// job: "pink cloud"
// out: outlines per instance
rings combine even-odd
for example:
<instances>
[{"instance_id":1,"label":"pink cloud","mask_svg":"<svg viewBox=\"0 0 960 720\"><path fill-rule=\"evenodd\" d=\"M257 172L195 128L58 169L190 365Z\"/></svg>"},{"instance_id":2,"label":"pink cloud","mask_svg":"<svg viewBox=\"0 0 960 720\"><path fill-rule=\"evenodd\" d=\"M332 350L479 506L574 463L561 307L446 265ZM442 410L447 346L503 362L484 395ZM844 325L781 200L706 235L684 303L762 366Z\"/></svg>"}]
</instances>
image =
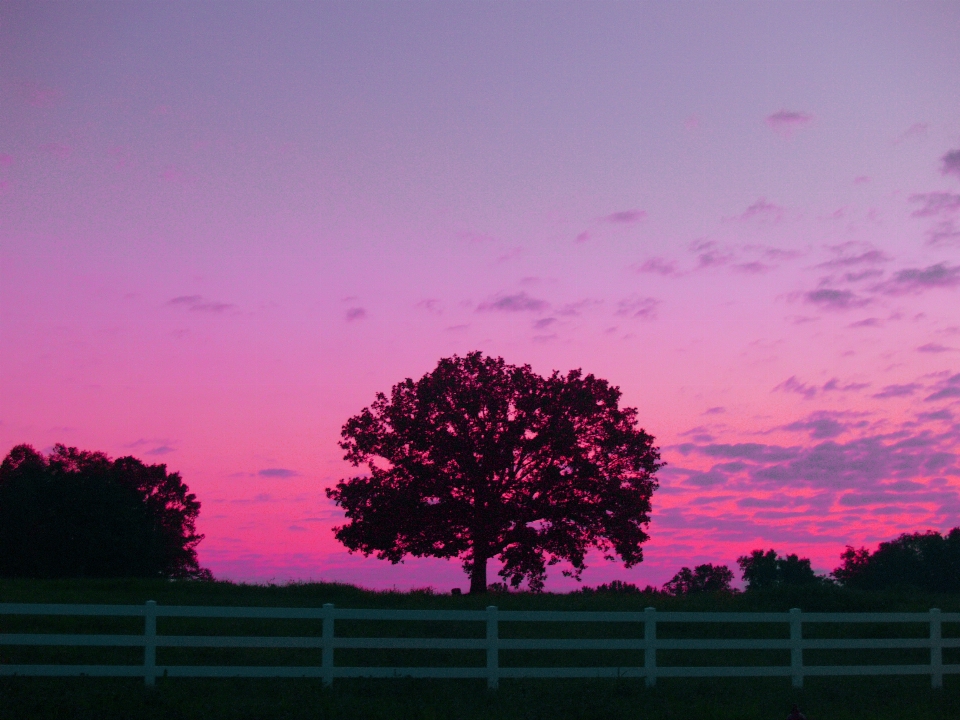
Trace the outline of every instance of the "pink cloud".
<instances>
[{"instance_id":1,"label":"pink cloud","mask_svg":"<svg viewBox=\"0 0 960 720\"><path fill-rule=\"evenodd\" d=\"M701 125L700 119L695 115L690 115L683 121L683 125L686 130L690 131L694 131L699 129Z\"/></svg>"},{"instance_id":2,"label":"pink cloud","mask_svg":"<svg viewBox=\"0 0 960 720\"><path fill-rule=\"evenodd\" d=\"M8 167L13 164L14 160L13 156L5 154L0 154L0 167Z\"/></svg>"},{"instance_id":3,"label":"pink cloud","mask_svg":"<svg viewBox=\"0 0 960 720\"><path fill-rule=\"evenodd\" d=\"M590 239L590 234L588 231L584 231L576 236L575 242L580 243L585 242Z\"/></svg>"},{"instance_id":4,"label":"pink cloud","mask_svg":"<svg viewBox=\"0 0 960 720\"><path fill-rule=\"evenodd\" d=\"M807 113L799 111L789 111L785 109L781 110L768 116L765 121L772 130L783 137L788 138L797 130L807 127L813 120L813 116Z\"/></svg>"}]
</instances>

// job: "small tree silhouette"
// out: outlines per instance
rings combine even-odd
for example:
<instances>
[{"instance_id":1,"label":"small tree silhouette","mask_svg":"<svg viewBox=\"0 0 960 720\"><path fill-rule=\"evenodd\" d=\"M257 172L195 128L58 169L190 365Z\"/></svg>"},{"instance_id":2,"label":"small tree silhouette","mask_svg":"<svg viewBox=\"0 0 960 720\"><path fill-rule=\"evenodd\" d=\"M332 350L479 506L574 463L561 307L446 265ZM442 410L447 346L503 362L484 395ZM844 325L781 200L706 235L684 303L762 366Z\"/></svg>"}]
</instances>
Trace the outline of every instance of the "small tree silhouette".
<instances>
[{"instance_id":1,"label":"small tree silhouette","mask_svg":"<svg viewBox=\"0 0 960 720\"><path fill-rule=\"evenodd\" d=\"M566 560L573 568L565 573L579 578L589 547L598 547L609 560L618 555L628 567L641 562L656 472L662 465L651 435L636 427L636 409L619 407L620 389L578 370L541 378L526 365L517 367L477 352L440 360L436 369L416 381L408 379L394 386L389 397L379 392L374 403L344 424L341 445L353 466L366 465L367 474L342 480L326 494L344 509L348 523L334 529L337 539L351 550L399 563L406 556L461 557L473 594L487 591L487 563L494 558L502 562L501 576L516 588L525 580L535 592L543 587L547 566Z\"/></svg>"},{"instance_id":2,"label":"small tree silhouette","mask_svg":"<svg viewBox=\"0 0 960 720\"><path fill-rule=\"evenodd\" d=\"M794 553L780 558L774 549L765 552L758 549L745 556L738 558L737 562L741 569L743 580L747 582L747 590L756 590L791 585L810 585L822 582L823 578L816 575L812 568L810 559L800 558Z\"/></svg>"},{"instance_id":3,"label":"small tree silhouette","mask_svg":"<svg viewBox=\"0 0 960 720\"><path fill-rule=\"evenodd\" d=\"M689 567L682 567L671 580L664 584L663 588L666 593L677 596L703 592L731 592L731 583L734 577L732 571L725 565L714 565L709 563L696 566L692 571Z\"/></svg>"},{"instance_id":4,"label":"small tree silhouette","mask_svg":"<svg viewBox=\"0 0 960 720\"><path fill-rule=\"evenodd\" d=\"M194 531L200 505L176 472L167 474L165 465L146 465L132 456L112 460L104 454L57 445L47 458L27 444L14 447L0 465L0 577L130 577L211 578L210 572L199 567L195 548L203 537Z\"/></svg>"}]
</instances>

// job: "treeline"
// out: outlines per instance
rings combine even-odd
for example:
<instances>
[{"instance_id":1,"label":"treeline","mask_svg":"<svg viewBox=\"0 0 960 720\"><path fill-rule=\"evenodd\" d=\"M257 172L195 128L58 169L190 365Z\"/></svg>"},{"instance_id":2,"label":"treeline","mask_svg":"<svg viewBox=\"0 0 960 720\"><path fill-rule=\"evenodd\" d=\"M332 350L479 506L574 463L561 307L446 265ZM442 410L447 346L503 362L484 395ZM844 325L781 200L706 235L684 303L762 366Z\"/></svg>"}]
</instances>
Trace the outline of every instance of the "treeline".
<instances>
[{"instance_id":1,"label":"treeline","mask_svg":"<svg viewBox=\"0 0 960 720\"><path fill-rule=\"evenodd\" d=\"M47 457L27 444L15 446L0 464L0 577L65 578L141 577L145 578L210 579L212 574L199 566L195 547L203 538L194 528L201 505L177 473L168 473L165 465L147 465L133 457L110 458L105 454L56 445Z\"/></svg>"},{"instance_id":2,"label":"treeline","mask_svg":"<svg viewBox=\"0 0 960 720\"><path fill-rule=\"evenodd\" d=\"M833 586L865 591L881 591L895 589L913 589L933 593L960 593L960 527L955 527L945 535L932 531L902 534L894 540L883 542L872 552L864 547L858 549L848 546L841 556L842 564L827 575L818 575L812 568L810 559L791 554L781 556L774 550L757 549L737 559L746 592L791 587ZM677 596L699 593L731 593L740 591L733 589L734 573L728 566L708 564L691 567L683 567L661 588L649 586L642 589L631 583L620 581L585 588L580 592L661 593Z\"/></svg>"}]
</instances>

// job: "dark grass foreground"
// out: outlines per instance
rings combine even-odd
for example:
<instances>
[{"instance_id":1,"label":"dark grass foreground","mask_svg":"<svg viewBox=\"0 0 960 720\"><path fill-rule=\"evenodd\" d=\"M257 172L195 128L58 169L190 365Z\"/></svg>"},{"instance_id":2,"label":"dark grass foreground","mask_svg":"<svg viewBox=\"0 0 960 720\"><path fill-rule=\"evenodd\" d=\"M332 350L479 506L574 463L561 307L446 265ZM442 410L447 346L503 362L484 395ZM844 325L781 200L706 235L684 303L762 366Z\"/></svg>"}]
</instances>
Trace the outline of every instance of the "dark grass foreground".
<instances>
[{"instance_id":1,"label":"dark grass foreground","mask_svg":"<svg viewBox=\"0 0 960 720\"><path fill-rule=\"evenodd\" d=\"M789 679L659 679L657 688L647 689L642 680L501 680L500 691L488 693L483 680L337 680L332 688L323 688L319 680L254 679L158 679L157 688L148 692L141 680L92 678L0 678L0 720L148 718L179 719L332 718L491 719L633 718L647 720L692 718L782 720L796 701L810 720L868 719L960 719L960 677L945 676L943 690L931 691L928 676L898 678L806 678L804 690L792 690ZM162 604L261 606L319 606L328 601L342 607L428 609L479 609L493 603L504 609L577 610L639 610L652 605L660 610L729 611L786 610L795 606L807 611L924 611L936 606L945 611L960 611L960 596L926 596L910 592L865 595L826 587L811 590L672 598L659 595L596 593L465 596L435 595L428 592L373 592L338 584L247 585L207 582L124 581L16 581L0 580L0 602L46 602L138 604L152 598ZM15 632L18 623L10 616L0 617L0 632ZM17 661L15 648L0 648L0 663ZM264 655L251 660L272 664L275 658ZM73 631L94 631L93 625Z\"/></svg>"},{"instance_id":2,"label":"dark grass foreground","mask_svg":"<svg viewBox=\"0 0 960 720\"><path fill-rule=\"evenodd\" d=\"M641 681L501 681L501 690L490 694L479 681L430 681L422 680L338 681L332 689L322 689L319 681L287 680L160 680L156 689L148 692L138 681L76 678L62 679L0 679L0 719L5 720L126 720L139 717L148 720L291 719L332 719L349 718L431 720L585 720L619 718L643 720L679 719L704 720L783 720L796 701L810 720L954 720L960 716L960 683L950 676L941 691L931 691L925 678L851 679L810 679L802 691L791 690L788 680L662 680L656 689L646 689Z\"/></svg>"}]
</instances>

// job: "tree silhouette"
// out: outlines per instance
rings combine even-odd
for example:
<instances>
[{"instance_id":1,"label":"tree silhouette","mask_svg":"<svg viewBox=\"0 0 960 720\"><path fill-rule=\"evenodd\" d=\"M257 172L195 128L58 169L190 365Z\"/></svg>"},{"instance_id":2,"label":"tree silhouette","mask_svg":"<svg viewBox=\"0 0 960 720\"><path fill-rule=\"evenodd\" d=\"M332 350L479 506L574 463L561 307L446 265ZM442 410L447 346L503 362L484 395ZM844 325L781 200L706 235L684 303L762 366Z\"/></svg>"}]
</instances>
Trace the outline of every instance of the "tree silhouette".
<instances>
[{"instance_id":1,"label":"tree silhouette","mask_svg":"<svg viewBox=\"0 0 960 720\"><path fill-rule=\"evenodd\" d=\"M747 590L765 589L787 585L808 585L822 582L823 578L817 576L811 566L811 561L806 558L799 558L795 553L780 558L772 548L765 552L761 550L753 550L750 555L739 557L737 562L742 572L742 579L747 582Z\"/></svg>"},{"instance_id":2,"label":"tree silhouette","mask_svg":"<svg viewBox=\"0 0 960 720\"><path fill-rule=\"evenodd\" d=\"M832 572L833 576L844 586L866 590L880 590L899 586L917 588L934 592L953 593L960 592L960 527L955 527L946 536L934 531L903 534L894 540L881 543L873 553L862 547L858 549L848 546L841 556L843 564Z\"/></svg>"},{"instance_id":3,"label":"tree silhouette","mask_svg":"<svg viewBox=\"0 0 960 720\"><path fill-rule=\"evenodd\" d=\"M734 577L733 572L725 565L714 565L709 563L696 566L692 571L689 567L682 567L671 580L664 584L663 588L666 593L677 596L703 592L731 592L731 583Z\"/></svg>"},{"instance_id":4,"label":"tree silhouette","mask_svg":"<svg viewBox=\"0 0 960 720\"><path fill-rule=\"evenodd\" d=\"M165 465L146 465L132 456L111 460L104 453L83 451L57 444L47 458L28 445L17 445L0 464L0 577L133 577L210 578L210 572L199 567L195 548L203 537L194 531L200 504L175 472L167 474Z\"/></svg>"},{"instance_id":5,"label":"tree silhouette","mask_svg":"<svg viewBox=\"0 0 960 720\"><path fill-rule=\"evenodd\" d=\"M619 407L620 389L578 370L542 378L527 365L517 367L475 352L440 360L436 368L416 382L409 378L393 387L390 397L378 392L375 402L343 425L341 446L353 466L367 466L367 474L345 479L325 492L344 509L348 523L335 529L336 538L351 550L397 563L406 556L459 557L470 580L470 593L486 592L488 560L501 561L500 575L516 588L525 580L533 591L542 589L547 566L566 560L573 568L565 573L579 579L589 547L598 547L609 560L618 555L628 567L641 562L656 472L662 465L651 435L637 428L636 409Z\"/></svg>"}]
</instances>

